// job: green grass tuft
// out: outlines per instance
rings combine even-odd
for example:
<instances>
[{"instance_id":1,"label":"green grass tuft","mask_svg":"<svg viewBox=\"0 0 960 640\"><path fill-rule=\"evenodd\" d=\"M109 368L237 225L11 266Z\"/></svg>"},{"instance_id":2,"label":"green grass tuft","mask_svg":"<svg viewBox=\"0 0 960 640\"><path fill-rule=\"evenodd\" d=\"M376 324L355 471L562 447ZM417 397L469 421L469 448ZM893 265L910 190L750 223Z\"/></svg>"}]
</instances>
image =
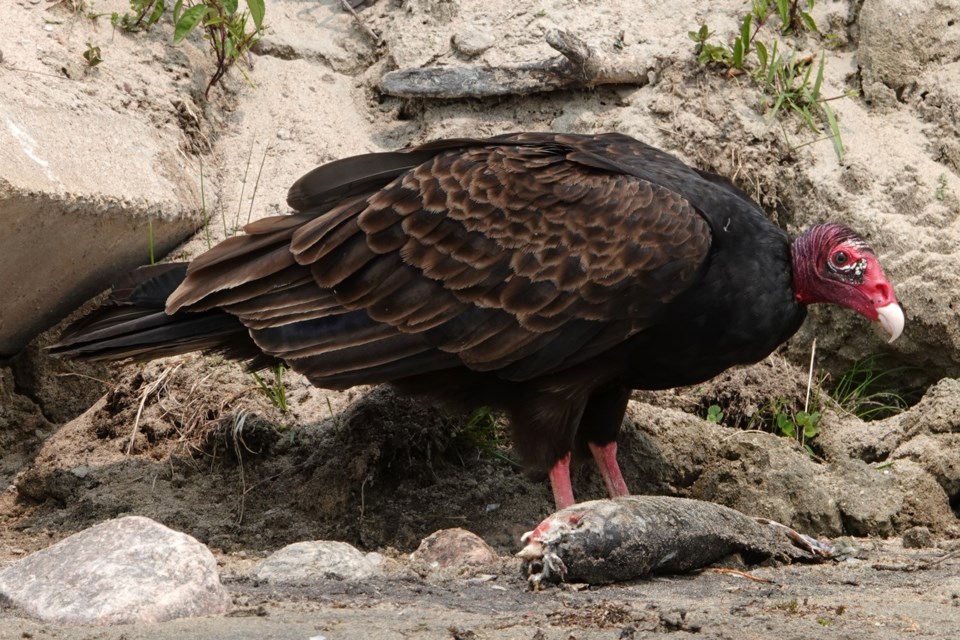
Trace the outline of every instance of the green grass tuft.
<instances>
[{"instance_id":1,"label":"green grass tuft","mask_svg":"<svg viewBox=\"0 0 960 640\"><path fill-rule=\"evenodd\" d=\"M769 111L771 121L783 112L796 113L812 132L825 135L813 142L830 137L837 157L842 160L845 151L837 119L828 102L854 94L848 92L836 97L823 97L821 93L825 60L821 53L819 64L814 64L814 56L799 56L795 50L785 53L776 31L764 28L772 17L777 16L780 22L779 35L795 34L805 29L813 33L820 34L809 12L814 6L813 0L806 2L808 10L801 9L799 0L753 0L751 12L746 15L732 45L713 44L710 39L714 35L706 24L687 34L695 42L698 61L704 65L725 68L730 76L748 74L765 98L761 106ZM771 36L773 40L764 40L757 37L762 32Z\"/></svg>"},{"instance_id":2,"label":"green grass tuft","mask_svg":"<svg viewBox=\"0 0 960 640\"><path fill-rule=\"evenodd\" d=\"M283 414L288 410L286 387L283 378L285 370L283 363L278 363L274 369L274 379L272 383L266 381L256 371L252 375L262 391L276 408L277 407Z\"/></svg>"},{"instance_id":3,"label":"green grass tuft","mask_svg":"<svg viewBox=\"0 0 960 640\"><path fill-rule=\"evenodd\" d=\"M216 65L205 90L205 97L235 63L245 57L261 36L265 11L265 0L245 0L247 10L240 10L238 0L176 0L172 10L174 28L173 41L176 45L198 28L202 30L214 54ZM113 26L129 32L146 31L159 22L166 10L166 0L129 0L130 12L121 13L115 12L110 16ZM250 78L243 74L249 83Z\"/></svg>"},{"instance_id":4,"label":"green grass tuft","mask_svg":"<svg viewBox=\"0 0 960 640\"><path fill-rule=\"evenodd\" d=\"M498 459L516 467L521 466L505 452L509 447L509 440L497 413L489 407L481 407L460 418L451 418L453 425L457 430L453 440L453 448L459 452L462 460L465 453L477 452L481 455Z\"/></svg>"},{"instance_id":5,"label":"green grass tuft","mask_svg":"<svg viewBox=\"0 0 960 640\"><path fill-rule=\"evenodd\" d=\"M840 377L830 395L838 404L843 409L866 421L882 419L905 411L910 405L901 393L891 387L889 377L898 374L910 371L911 367L882 368L877 356L871 356L857 361L845 372Z\"/></svg>"}]
</instances>

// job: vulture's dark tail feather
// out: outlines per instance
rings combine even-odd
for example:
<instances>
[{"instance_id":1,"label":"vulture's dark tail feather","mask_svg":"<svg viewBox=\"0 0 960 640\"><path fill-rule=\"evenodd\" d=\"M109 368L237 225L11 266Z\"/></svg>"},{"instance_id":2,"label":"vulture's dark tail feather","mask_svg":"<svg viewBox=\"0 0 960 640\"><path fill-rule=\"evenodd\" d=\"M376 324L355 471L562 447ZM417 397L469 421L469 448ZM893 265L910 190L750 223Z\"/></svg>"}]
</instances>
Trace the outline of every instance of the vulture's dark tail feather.
<instances>
[{"instance_id":1,"label":"vulture's dark tail feather","mask_svg":"<svg viewBox=\"0 0 960 640\"><path fill-rule=\"evenodd\" d=\"M186 277L187 262L140 267L117 283L108 301L89 315L69 327L58 343L48 348L52 356L96 361L132 359L143 361L200 350L221 352L229 358L250 361L251 368L261 368L270 364L272 359L263 355L253 342L247 330L236 317L217 309L199 313L182 312L169 315L164 312L165 301Z\"/></svg>"}]
</instances>

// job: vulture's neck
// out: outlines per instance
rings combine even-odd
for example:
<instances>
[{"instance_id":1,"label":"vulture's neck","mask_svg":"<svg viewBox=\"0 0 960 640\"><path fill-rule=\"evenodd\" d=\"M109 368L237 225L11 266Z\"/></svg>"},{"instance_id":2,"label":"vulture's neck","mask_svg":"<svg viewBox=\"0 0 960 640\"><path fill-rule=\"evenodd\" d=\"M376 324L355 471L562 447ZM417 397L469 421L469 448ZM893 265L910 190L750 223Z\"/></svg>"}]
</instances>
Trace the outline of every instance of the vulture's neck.
<instances>
[{"instance_id":1,"label":"vulture's neck","mask_svg":"<svg viewBox=\"0 0 960 640\"><path fill-rule=\"evenodd\" d=\"M798 237L791 246L792 285L795 299L800 304L809 304L824 302L816 293L816 288L813 281L815 272L817 238L816 227L810 229Z\"/></svg>"}]
</instances>

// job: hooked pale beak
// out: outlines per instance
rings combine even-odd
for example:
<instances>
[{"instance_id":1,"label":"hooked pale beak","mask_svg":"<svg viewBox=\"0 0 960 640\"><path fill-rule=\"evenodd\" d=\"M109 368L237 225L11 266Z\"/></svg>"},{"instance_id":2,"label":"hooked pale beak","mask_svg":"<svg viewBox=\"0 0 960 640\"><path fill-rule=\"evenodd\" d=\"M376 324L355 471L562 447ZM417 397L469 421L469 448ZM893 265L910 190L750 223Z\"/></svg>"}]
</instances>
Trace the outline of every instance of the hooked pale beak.
<instances>
[{"instance_id":1,"label":"hooked pale beak","mask_svg":"<svg viewBox=\"0 0 960 640\"><path fill-rule=\"evenodd\" d=\"M905 322L905 317L902 308L896 303L891 303L881 307L877 308L878 320L882 327L890 336L888 343L895 341L901 334L903 330Z\"/></svg>"}]
</instances>

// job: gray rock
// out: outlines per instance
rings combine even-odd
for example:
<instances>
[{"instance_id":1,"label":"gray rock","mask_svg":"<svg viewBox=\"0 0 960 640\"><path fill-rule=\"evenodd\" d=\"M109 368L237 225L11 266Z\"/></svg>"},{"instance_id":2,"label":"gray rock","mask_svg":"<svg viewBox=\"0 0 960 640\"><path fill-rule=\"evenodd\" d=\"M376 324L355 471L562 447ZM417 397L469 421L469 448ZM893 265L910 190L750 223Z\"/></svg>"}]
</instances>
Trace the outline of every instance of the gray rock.
<instances>
[{"instance_id":1,"label":"gray rock","mask_svg":"<svg viewBox=\"0 0 960 640\"><path fill-rule=\"evenodd\" d=\"M830 461L854 458L868 463L884 461L903 442L905 435L901 426L903 414L879 421L865 422L851 415L839 415L831 411L824 414L825 426L817 437L817 444L825 458Z\"/></svg>"},{"instance_id":2,"label":"gray rock","mask_svg":"<svg viewBox=\"0 0 960 640\"><path fill-rule=\"evenodd\" d=\"M690 498L720 503L752 516L769 518L809 535L839 535L844 531L840 509L834 494L833 481L824 465L819 465L801 450L798 444L788 439L761 432L741 434L722 443L725 449L715 462L707 466L692 487Z\"/></svg>"},{"instance_id":3,"label":"gray rock","mask_svg":"<svg viewBox=\"0 0 960 640\"><path fill-rule=\"evenodd\" d=\"M940 483L947 495L955 495L960 494L960 433L942 433L940 434L921 434L900 446L892 455L892 460L907 459L914 460L929 473Z\"/></svg>"},{"instance_id":4,"label":"gray rock","mask_svg":"<svg viewBox=\"0 0 960 640\"><path fill-rule=\"evenodd\" d=\"M926 526L939 532L947 531L956 524L957 520L951 508L950 499L936 479L932 476L918 463L908 459L897 459L883 472L892 475L904 498L904 506L898 518L901 530L914 526Z\"/></svg>"},{"instance_id":5,"label":"gray rock","mask_svg":"<svg viewBox=\"0 0 960 640\"><path fill-rule=\"evenodd\" d=\"M495 44L496 40L495 36L491 33L487 31L473 27L465 27L454 35L451 42L454 48L463 55L471 58L479 55L490 48Z\"/></svg>"},{"instance_id":6,"label":"gray rock","mask_svg":"<svg viewBox=\"0 0 960 640\"><path fill-rule=\"evenodd\" d=\"M918 526L909 529L903 533L903 546L907 548L927 548L933 546L933 539L929 528L922 526Z\"/></svg>"},{"instance_id":7,"label":"gray rock","mask_svg":"<svg viewBox=\"0 0 960 640\"><path fill-rule=\"evenodd\" d=\"M844 526L844 533L860 536L878 535L885 536L894 535L905 503L903 492L891 475L859 460L852 459L839 461L830 466L828 484L833 488Z\"/></svg>"},{"instance_id":8,"label":"gray rock","mask_svg":"<svg viewBox=\"0 0 960 640\"><path fill-rule=\"evenodd\" d=\"M159 622L180 618L224 613L230 598L220 582L215 558L205 546L186 534L174 531L147 518L132 516L105 522L73 535L48 548L32 554L0 572L0 600L6 600L28 614L47 622L102 625Z\"/></svg>"},{"instance_id":9,"label":"gray rock","mask_svg":"<svg viewBox=\"0 0 960 640\"><path fill-rule=\"evenodd\" d=\"M901 442L917 434L927 433L932 434L945 434L955 432L960 432L960 380L947 378L941 380L927 391L919 403L899 417L900 427L905 435Z\"/></svg>"},{"instance_id":10,"label":"gray rock","mask_svg":"<svg viewBox=\"0 0 960 640\"><path fill-rule=\"evenodd\" d=\"M927 467L950 469L949 456L935 456L927 463L921 464L905 456L892 462L877 462L871 465L857 459L830 453L831 464L818 464L789 440L764 433L738 435L743 440L731 439L720 456L706 466L689 493L691 497L721 503L751 515L767 517L811 535L894 535L912 526L923 525L938 531L944 530L952 519L948 496Z\"/></svg>"},{"instance_id":11,"label":"gray rock","mask_svg":"<svg viewBox=\"0 0 960 640\"><path fill-rule=\"evenodd\" d=\"M618 454L630 489L639 494L653 493L671 495L682 495L704 471L706 467L714 463L720 454L721 433L725 436L731 432L716 425L711 424L694 415L682 411L641 402L630 402L627 411L627 419L622 426L621 441L624 445ZM595 496L607 495L597 473Z\"/></svg>"},{"instance_id":12,"label":"gray rock","mask_svg":"<svg viewBox=\"0 0 960 640\"><path fill-rule=\"evenodd\" d=\"M383 575L381 568L353 546L343 542L333 541L305 541L289 545L272 554L250 572L250 576L276 584L299 584L324 579L334 579L358 581Z\"/></svg>"}]
</instances>

